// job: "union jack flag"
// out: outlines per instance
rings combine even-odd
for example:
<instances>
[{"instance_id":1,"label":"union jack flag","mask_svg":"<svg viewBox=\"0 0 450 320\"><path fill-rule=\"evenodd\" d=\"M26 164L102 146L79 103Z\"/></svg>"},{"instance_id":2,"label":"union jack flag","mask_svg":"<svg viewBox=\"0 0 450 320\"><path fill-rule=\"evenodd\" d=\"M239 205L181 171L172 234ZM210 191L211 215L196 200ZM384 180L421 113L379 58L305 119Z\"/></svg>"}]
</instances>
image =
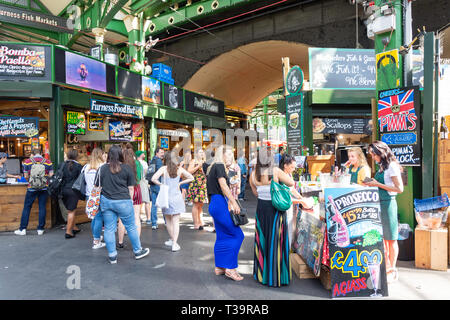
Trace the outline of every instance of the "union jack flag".
<instances>
[{"instance_id":1,"label":"union jack flag","mask_svg":"<svg viewBox=\"0 0 450 320\"><path fill-rule=\"evenodd\" d=\"M400 106L399 113L415 113L414 104L414 89L411 89L399 94L379 99L378 104L378 118L389 115L395 113L391 109L392 106L396 105Z\"/></svg>"}]
</instances>

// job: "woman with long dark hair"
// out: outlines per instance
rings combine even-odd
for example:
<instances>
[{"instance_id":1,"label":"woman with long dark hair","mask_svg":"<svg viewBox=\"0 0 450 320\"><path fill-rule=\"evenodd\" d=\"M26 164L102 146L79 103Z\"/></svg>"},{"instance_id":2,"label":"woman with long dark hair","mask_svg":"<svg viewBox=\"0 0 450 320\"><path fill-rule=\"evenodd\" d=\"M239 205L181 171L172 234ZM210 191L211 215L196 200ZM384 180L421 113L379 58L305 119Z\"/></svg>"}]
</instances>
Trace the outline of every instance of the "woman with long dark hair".
<instances>
[{"instance_id":1,"label":"woman with long dark hair","mask_svg":"<svg viewBox=\"0 0 450 320\"><path fill-rule=\"evenodd\" d=\"M155 172L152 178L152 182L157 185L161 185L163 183L169 186L169 208L161 208L165 218L167 230L169 234L170 239L164 243L167 246L171 246L173 252L179 251L181 249L178 243L179 229L179 220L180 214L185 212L185 203L182 197L180 185L192 182L194 178L191 174L177 163L175 154L171 152L166 152L164 156L164 163L165 165ZM159 177L163 177L161 182L159 181ZM186 180L181 180L182 175Z\"/></svg>"},{"instance_id":2,"label":"woman with long dark hair","mask_svg":"<svg viewBox=\"0 0 450 320\"><path fill-rule=\"evenodd\" d=\"M232 163L234 155L232 149L227 146L220 146L215 152L214 160L208 168L206 173L207 177L207 189L209 200L209 212L213 219L216 232L216 241L214 246L215 266L215 275L224 275L236 281L240 281L244 278L237 272L238 262L238 256L242 243L244 239L244 235L240 227L234 225L229 210L233 210L234 214L240 214L240 208L236 200L232 195L229 185L229 179L227 169L227 165Z\"/></svg>"},{"instance_id":3,"label":"woman with long dark hair","mask_svg":"<svg viewBox=\"0 0 450 320\"><path fill-rule=\"evenodd\" d=\"M274 287L279 287L283 285L289 285L291 278L291 272L289 254L289 242L286 212L277 210L272 204L271 188L270 188L272 180L276 182L290 187L294 187L294 179L278 167L273 166L274 159L270 152L264 149L258 154L255 168L250 178L250 185L254 194L258 197L256 216L254 266L253 275L255 280L262 284Z\"/></svg>"},{"instance_id":4,"label":"woman with long dark hair","mask_svg":"<svg viewBox=\"0 0 450 320\"><path fill-rule=\"evenodd\" d=\"M118 217L122 221L132 245L134 254L136 259L140 259L148 255L150 250L148 248L142 249L136 223L132 199L134 191L133 188L136 182L135 176L132 170L128 165L124 164L124 158L122 150L118 145L112 145L108 153L107 163L100 168L96 181L96 185L100 185L102 188L101 192L100 207L103 216L105 227L104 238L108 253L110 263L113 264L117 263L117 255L115 234L117 227L117 223Z\"/></svg>"},{"instance_id":5,"label":"woman with long dark hair","mask_svg":"<svg viewBox=\"0 0 450 320\"><path fill-rule=\"evenodd\" d=\"M392 282L398 280L398 272L396 265L399 250L397 241L398 239L398 208L396 200L396 195L403 192L403 183L401 175L402 169L393 153L386 143L380 141L376 141L369 145L369 153L373 158L375 162L379 165L379 169L372 181L364 183L365 185L379 188L381 215L381 219L383 230L384 245L385 251L388 282Z\"/></svg>"},{"instance_id":6,"label":"woman with long dark hair","mask_svg":"<svg viewBox=\"0 0 450 320\"><path fill-rule=\"evenodd\" d=\"M63 176L61 189L62 193L62 201L64 205L68 212L67 222L66 229L65 238L67 239L74 238L76 233L80 231L75 224L75 211L77 208L79 197L72 188L73 184L80 174L82 169L82 165L77 162L78 156L78 151L75 149L70 149L67 154L67 160L64 167L63 172Z\"/></svg>"}]
</instances>

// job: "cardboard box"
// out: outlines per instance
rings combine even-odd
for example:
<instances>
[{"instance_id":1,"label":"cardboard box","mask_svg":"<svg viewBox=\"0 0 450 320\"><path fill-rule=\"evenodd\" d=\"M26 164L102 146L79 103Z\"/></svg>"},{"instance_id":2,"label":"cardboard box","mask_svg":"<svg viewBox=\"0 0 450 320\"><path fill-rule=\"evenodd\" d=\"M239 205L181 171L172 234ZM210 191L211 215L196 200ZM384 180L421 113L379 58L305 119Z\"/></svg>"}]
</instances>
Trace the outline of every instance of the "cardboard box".
<instances>
[{"instance_id":1,"label":"cardboard box","mask_svg":"<svg viewBox=\"0 0 450 320\"><path fill-rule=\"evenodd\" d=\"M450 186L450 163L439 163L438 168L439 166L439 185L442 186Z\"/></svg>"},{"instance_id":2,"label":"cardboard box","mask_svg":"<svg viewBox=\"0 0 450 320\"><path fill-rule=\"evenodd\" d=\"M327 266L323 265L321 267L320 276L320 280L323 286L326 290L331 290L331 275L330 270Z\"/></svg>"},{"instance_id":3,"label":"cardboard box","mask_svg":"<svg viewBox=\"0 0 450 320\"><path fill-rule=\"evenodd\" d=\"M317 278L314 274L309 268L298 253L290 253L291 267L292 271L296 274L299 279L306 279Z\"/></svg>"},{"instance_id":4,"label":"cardboard box","mask_svg":"<svg viewBox=\"0 0 450 320\"><path fill-rule=\"evenodd\" d=\"M440 163L450 163L450 139L447 139L443 140L439 140L438 149L439 158L438 158Z\"/></svg>"},{"instance_id":5,"label":"cardboard box","mask_svg":"<svg viewBox=\"0 0 450 320\"><path fill-rule=\"evenodd\" d=\"M448 228L443 228L436 230L430 230L417 227L415 230L415 265L417 268L428 269L443 271L447 271L448 261Z\"/></svg>"}]
</instances>

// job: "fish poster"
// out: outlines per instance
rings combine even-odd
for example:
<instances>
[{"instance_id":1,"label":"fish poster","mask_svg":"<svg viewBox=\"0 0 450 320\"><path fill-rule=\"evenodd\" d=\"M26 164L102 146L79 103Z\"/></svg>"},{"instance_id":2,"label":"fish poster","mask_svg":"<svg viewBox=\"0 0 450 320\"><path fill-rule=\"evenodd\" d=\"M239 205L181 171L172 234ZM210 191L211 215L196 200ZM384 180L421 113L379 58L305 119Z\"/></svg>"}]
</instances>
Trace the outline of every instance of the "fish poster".
<instances>
[{"instance_id":1,"label":"fish poster","mask_svg":"<svg viewBox=\"0 0 450 320\"><path fill-rule=\"evenodd\" d=\"M383 238L378 188L357 187L349 188L325 188L324 193L325 198L326 218L330 259L331 281L331 288L332 298L379 297L388 296Z\"/></svg>"}]
</instances>

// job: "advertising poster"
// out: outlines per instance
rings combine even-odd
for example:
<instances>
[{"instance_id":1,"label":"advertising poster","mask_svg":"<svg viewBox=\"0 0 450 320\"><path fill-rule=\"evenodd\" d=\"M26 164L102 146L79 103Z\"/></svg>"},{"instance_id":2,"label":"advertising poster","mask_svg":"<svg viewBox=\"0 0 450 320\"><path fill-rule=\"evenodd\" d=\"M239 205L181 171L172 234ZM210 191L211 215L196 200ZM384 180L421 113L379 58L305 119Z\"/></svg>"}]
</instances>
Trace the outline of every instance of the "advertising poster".
<instances>
[{"instance_id":1,"label":"advertising poster","mask_svg":"<svg viewBox=\"0 0 450 320\"><path fill-rule=\"evenodd\" d=\"M132 122L123 120L111 121L113 120L109 121L109 126L110 140L113 141L124 141L129 142L133 141L132 126Z\"/></svg>"},{"instance_id":2,"label":"advertising poster","mask_svg":"<svg viewBox=\"0 0 450 320\"><path fill-rule=\"evenodd\" d=\"M293 245L295 250L303 259L316 276L320 276L320 271L325 233L326 223L306 212L302 212L300 219L297 223L296 240Z\"/></svg>"},{"instance_id":3,"label":"advertising poster","mask_svg":"<svg viewBox=\"0 0 450 320\"><path fill-rule=\"evenodd\" d=\"M398 49L392 50L376 54L376 80L378 84L377 88L385 89L398 87L400 84L399 59Z\"/></svg>"},{"instance_id":4,"label":"advertising poster","mask_svg":"<svg viewBox=\"0 0 450 320\"><path fill-rule=\"evenodd\" d=\"M34 46L15 44L2 43L0 46L0 77L3 78L13 77L15 78L19 77L32 78L32 80L44 80L42 78L46 76L46 61L49 55L45 47L41 46Z\"/></svg>"},{"instance_id":5,"label":"advertising poster","mask_svg":"<svg viewBox=\"0 0 450 320\"><path fill-rule=\"evenodd\" d=\"M84 135L86 132L86 121L85 114L80 112L67 111L66 125L66 132L69 134L75 134Z\"/></svg>"},{"instance_id":6,"label":"advertising poster","mask_svg":"<svg viewBox=\"0 0 450 320\"><path fill-rule=\"evenodd\" d=\"M287 128L287 142L289 153L293 156L302 156L303 134L302 124L303 122L303 113L302 109L303 97L303 93L298 95L290 95L286 96L286 118Z\"/></svg>"},{"instance_id":7,"label":"advertising poster","mask_svg":"<svg viewBox=\"0 0 450 320\"><path fill-rule=\"evenodd\" d=\"M106 65L103 63L93 59L67 51L65 52L66 74L66 83L85 88L99 91L106 92Z\"/></svg>"},{"instance_id":8,"label":"advertising poster","mask_svg":"<svg viewBox=\"0 0 450 320\"><path fill-rule=\"evenodd\" d=\"M39 118L35 117L0 117L0 137L24 137L31 138L39 135Z\"/></svg>"},{"instance_id":9,"label":"advertising poster","mask_svg":"<svg viewBox=\"0 0 450 320\"><path fill-rule=\"evenodd\" d=\"M419 112L420 102L420 94L419 87L406 87L387 90L379 91L378 102L378 115L380 139L384 142L389 145L401 165L410 166L419 166L421 163L420 111Z\"/></svg>"},{"instance_id":10,"label":"advertising poster","mask_svg":"<svg viewBox=\"0 0 450 320\"><path fill-rule=\"evenodd\" d=\"M144 128L144 124L142 123L135 123L132 125L132 129L133 141L138 142L142 141L143 139Z\"/></svg>"},{"instance_id":11,"label":"advertising poster","mask_svg":"<svg viewBox=\"0 0 450 320\"><path fill-rule=\"evenodd\" d=\"M169 148L169 137L160 137L160 147L166 150L170 149Z\"/></svg>"},{"instance_id":12,"label":"advertising poster","mask_svg":"<svg viewBox=\"0 0 450 320\"><path fill-rule=\"evenodd\" d=\"M182 89L172 85L166 84L164 84L164 105L175 109L183 109L183 91Z\"/></svg>"},{"instance_id":13,"label":"advertising poster","mask_svg":"<svg viewBox=\"0 0 450 320\"><path fill-rule=\"evenodd\" d=\"M373 49L353 49L331 48L309 48L309 65L310 83L311 89L375 89L376 85L375 53Z\"/></svg>"},{"instance_id":14,"label":"advertising poster","mask_svg":"<svg viewBox=\"0 0 450 320\"><path fill-rule=\"evenodd\" d=\"M354 187L350 188L325 188L324 192L330 261L332 298L347 297L379 297L388 295L385 260L378 188Z\"/></svg>"},{"instance_id":15,"label":"advertising poster","mask_svg":"<svg viewBox=\"0 0 450 320\"><path fill-rule=\"evenodd\" d=\"M101 116L97 116L89 115L88 118L88 130L91 131L104 131L104 118Z\"/></svg>"},{"instance_id":16,"label":"advertising poster","mask_svg":"<svg viewBox=\"0 0 450 320\"><path fill-rule=\"evenodd\" d=\"M157 104L161 104L161 83L159 80L148 77L142 77L142 99L145 101Z\"/></svg>"}]
</instances>

